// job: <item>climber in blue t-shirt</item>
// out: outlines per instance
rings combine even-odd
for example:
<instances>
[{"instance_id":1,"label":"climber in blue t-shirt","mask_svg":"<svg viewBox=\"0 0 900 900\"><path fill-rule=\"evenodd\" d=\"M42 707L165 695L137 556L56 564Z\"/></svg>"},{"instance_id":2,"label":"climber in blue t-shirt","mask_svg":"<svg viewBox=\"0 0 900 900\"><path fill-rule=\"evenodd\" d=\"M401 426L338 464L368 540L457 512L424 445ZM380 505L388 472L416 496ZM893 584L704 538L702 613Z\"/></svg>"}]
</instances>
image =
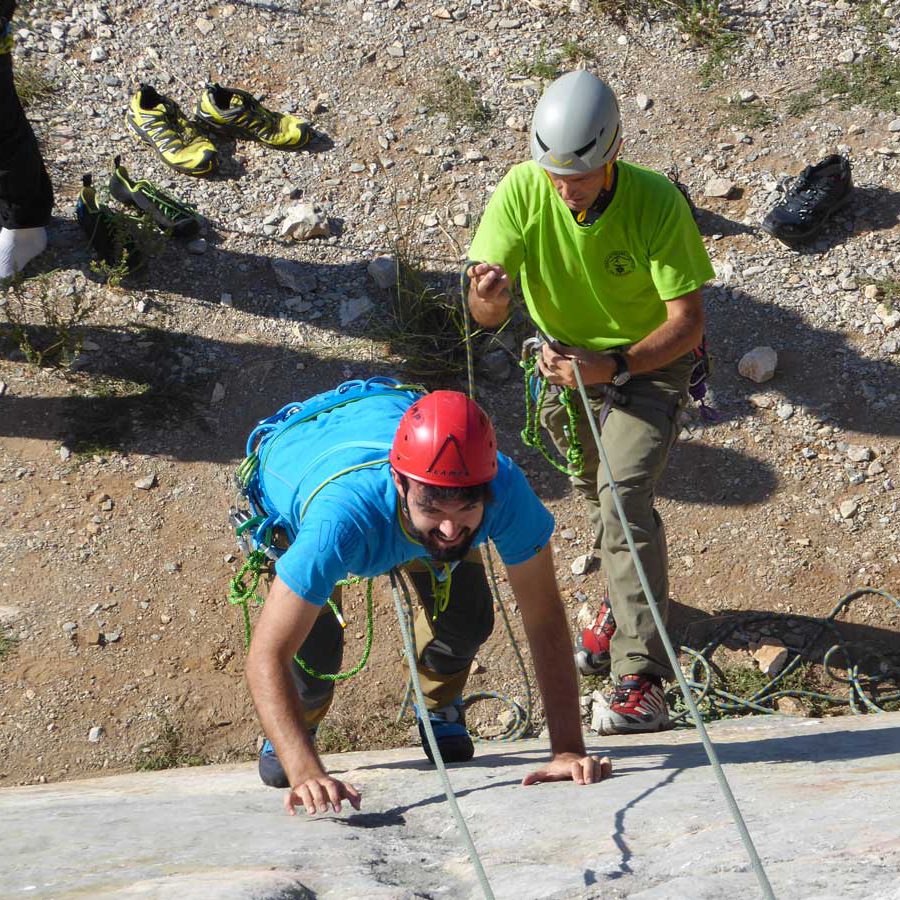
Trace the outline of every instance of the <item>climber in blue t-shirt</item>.
<instances>
[{"instance_id":1,"label":"climber in blue t-shirt","mask_svg":"<svg viewBox=\"0 0 900 900\"><path fill-rule=\"evenodd\" d=\"M385 378L347 384L265 421L250 440L258 462L251 493L257 511L266 515L265 529L282 534L287 547L277 560L275 577L254 634L247 661L247 678L267 739L260 755L260 776L267 785L290 788L285 807L303 806L309 814L339 809L345 798L357 809L361 798L352 786L328 776L315 749L315 733L333 698L333 683L306 673L293 658L298 655L312 671L336 674L341 664L343 637L339 620L325 605L329 598L340 605L338 582L349 575L374 576L403 565L423 606L415 623L417 667L428 710L416 710L425 753L432 758L420 716L429 716L444 763L470 760L475 750L465 724L462 693L473 659L493 628L492 600L480 555L474 548L491 538L504 562L523 620L550 730L552 760L522 783L573 779L580 784L599 781L610 772L609 761L585 754L568 626L557 587L549 543L554 522L513 461L498 453L492 424L480 407L461 393L442 391L421 395Z\"/></svg>"}]
</instances>

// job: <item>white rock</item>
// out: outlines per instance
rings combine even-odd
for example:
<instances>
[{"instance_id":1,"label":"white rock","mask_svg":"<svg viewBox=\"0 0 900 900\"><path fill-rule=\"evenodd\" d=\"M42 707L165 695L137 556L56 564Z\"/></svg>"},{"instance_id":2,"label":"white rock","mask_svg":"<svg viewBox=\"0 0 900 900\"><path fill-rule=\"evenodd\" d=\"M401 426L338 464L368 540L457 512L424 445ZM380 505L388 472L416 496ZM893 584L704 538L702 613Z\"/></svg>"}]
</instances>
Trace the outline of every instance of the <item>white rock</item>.
<instances>
[{"instance_id":1,"label":"white rock","mask_svg":"<svg viewBox=\"0 0 900 900\"><path fill-rule=\"evenodd\" d=\"M135 488L142 490L150 490L157 484L157 476L154 474L150 474L137 480L133 483Z\"/></svg>"},{"instance_id":2,"label":"white rock","mask_svg":"<svg viewBox=\"0 0 900 900\"><path fill-rule=\"evenodd\" d=\"M880 304L875 308L875 313L888 331L892 330L900 324L900 310L895 310L885 304Z\"/></svg>"},{"instance_id":3,"label":"white rock","mask_svg":"<svg viewBox=\"0 0 900 900\"><path fill-rule=\"evenodd\" d=\"M90 729L88 735L88 742L96 743L100 741L104 733L104 728L101 726L95 726Z\"/></svg>"},{"instance_id":4,"label":"white rock","mask_svg":"<svg viewBox=\"0 0 900 900\"><path fill-rule=\"evenodd\" d=\"M849 64L855 61L857 54L852 48L848 48L837 54L837 59L839 63Z\"/></svg>"},{"instance_id":5,"label":"white rock","mask_svg":"<svg viewBox=\"0 0 900 900\"><path fill-rule=\"evenodd\" d=\"M753 656L762 672L770 677L778 674L782 669L787 661L789 654L787 647L780 641L770 638L765 638L753 652Z\"/></svg>"},{"instance_id":6,"label":"white rock","mask_svg":"<svg viewBox=\"0 0 900 900\"><path fill-rule=\"evenodd\" d=\"M70 448L64 445L60 447L58 452L60 460L64 462L69 460L72 456L72 452Z\"/></svg>"},{"instance_id":7,"label":"white rock","mask_svg":"<svg viewBox=\"0 0 900 900\"><path fill-rule=\"evenodd\" d=\"M461 227L469 227L470 221L468 214L455 214L452 220L454 225Z\"/></svg>"},{"instance_id":8,"label":"white rock","mask_svg":"<svg viewBox=\"0 0 900 900\"><path fill-rule=\"evenodd\" d=\"M853 462L870 462L874 457L874 452L869 448L858 445L849 445L846 451L846 456Z\"/></svg>"},{"instance_id":9,"label":"white rock","mask_svg":"<svg viewBox=\"0 0 900 900\"><path fill-rule=\"evenodd\" d=\"M789 419L794 415L795 409L793 405L789 403L780 403L776 410L776 413L779 418L785 421Z\"/></svg>"},{"instance_id":10,"label":"white rock","mask_svg":"<svg viewBox=\"0 0 900 900\"><path fill-rule=\"evenodd\" d=\"M367 267L367 273L379 288L386 290L393 288L396 284L397 274L397 263L395 258L390 256L380 256L371 260Z\"/></svg>"},{"instance_id":11,"label":"white rock","mask_svg":"<svg viewBox=\"0 0 900 900\"><path fill-rule=\"evenodd\" d=\"M769 380L774 376L778 360L776 351L770 347L762 346L755 348L744 355L739 362L738 367L739 374L757 383L762 383Z\"/></svg>"},{"instance_id":12,"label":"white rock","mask_svg":"<svg viewBox=\"0 0 900 900\"><path fill-rule=\"evenodd\" d=\"M196 22L196 27L204 36L209 34L215 27L213 22L209 19L205 17L199 17Z\"/></svg>"},{"instance_id":13,"label":"white rock","mask_svg":"<svg viewBox=\"0 0 900 900\"><path fill-rule=\"evenodd\" d=\"M576 627L579 631L590 628L593 624L596 618L596 611L591 607L589 603L585 602L581 604L576 615Z\"/></svg>"},{"instance_id":14,"label":"white rock","mask_svg":"<svg viewBox=\"0 0 900 900\"><path fill-rule=\"evenodd\" d=\"M283 237L290 237L296 240L307 240L318 237L329 237L332 233L326 214L312 203L304 202L290 207L286 212L279 231Z\"/></svg>"},{"instance_id":15,"label":"white rock","mask_svg":"<svg viewBox=\"0 0 900 900\"><path fill-rule=\"evenodd\" d=\"M842 519L849 519L854 517L857 513L859 509L859 502L856 500L846 500L841 503L839 507L839 513Z\"/></svg>"},{"instance_id":16,"label":"white rock","mask_svg":"<svg viewBox=\"0 0 900 900\"><path fill-rule=\"evenodd\" d=\"M893 120L888 124L888 131L894 133L900 132L900 118Z\"/></svg>"},{"instance_id":17,"label":"white rock","mask_svg":"<svg viewBox=\"0 0 900 900\"><path fill-rule=\"evenodd\" d=\"M510 129L517 132L524 132L528 128L527 123L524 117L514 115L507 118L505 124Z\"/></svg>"},{"instance_id":18,"label":"white rock","mask_svg":"<svg viewBox=\"0 0 900 900\"><path fill-rule=\"evenodd\" d=\"M233 307L233 298L232 294L227 292L223 292L220 296L220 304L224 306Z\"/></svg>"},{"instance_id":19,"label":"white rock","mask_svg":"<svg viewBox=\"0 0 900 900\"><path fill-rule=\"evenodd\" d=\"M108 55L105 49L101 47L94 47L90 52L90 61L96 63L103 62L108 59Z\"/></svg>"},{"instance_id":20,"label":"white rock","mask_svg":"<svg viewBox=\"0 0 900 900\"><path fill-rule=\"evenodd\" d=\"M728 198L734 192L735 186L733 182L725 178L716 177L709 180L704 189L704 195L711 198Z\"/></svg>"},{"instance_id":21,"label":"white rock","mask_svg":"<svg viewBox=\"0 0 900 900\"><path fill-rule=\"evenodd\" d=\"M649 109L653 102L647 94L643 93L638 93L635 98L635 102L638 109L642 111Z\"/></svg>"},{"instance_id":22,"label":"white rock","mask_svg":"<svg viewBox=\"0 0 900 900\"><path fill-rule=\"evenodd\" d=\"M740 103L749 103L757 99L757 93L751 89L743 89L738 92L737 97Z\"/></svg>"},{"instance_id":23,"label":"white rock","mask_svg":"<svg viewBox=\"0 0 900 900\"><path fill-rule=\"evenodd\" d=\"M357 297L353 298L345 298L340 301L340 322L342 327L348 325L368 312L373 308L373 302L367 297Z\"/></svg>"},{"instance_id":24,"label":"white rock","mask_svg":"<svg viewBox=\"0 0 900 900\"><path fill-rule=\"evenodd\" d=\"M592 554L584 554L577 557L571 564L571 570L574 575L581 575L585 574L590 564L592 558Z\"/></svg>"}]
</instances>

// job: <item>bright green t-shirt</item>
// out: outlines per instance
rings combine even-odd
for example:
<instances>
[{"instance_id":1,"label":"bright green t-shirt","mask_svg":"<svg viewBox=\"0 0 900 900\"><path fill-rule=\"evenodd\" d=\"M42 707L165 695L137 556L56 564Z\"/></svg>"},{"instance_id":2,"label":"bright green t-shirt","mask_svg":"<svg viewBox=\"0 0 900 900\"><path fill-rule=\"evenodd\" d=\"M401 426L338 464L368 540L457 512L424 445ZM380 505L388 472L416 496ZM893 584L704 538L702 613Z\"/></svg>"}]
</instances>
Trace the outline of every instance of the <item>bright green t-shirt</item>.
<instances>
[{"instance_id":1,"label":"bright green t-shirt","mask_svg":"<svg viewBox=\"0 0 900 900\"><path fill-rule=\"evenodd\" d=\"M696 290L715 275L688 205L678 188L662 174L627 162L617 161L618 181L612 201L596 222L586 227L578 224L542 168L531 161L514 166L502 179L486 208L467 256L473 261L502 265L512 279L519 274L528 310L537 327L545 334L568 345L597 350L633 343L643 338L666 320L665 302Z\"/></svg>"}]
</instances>

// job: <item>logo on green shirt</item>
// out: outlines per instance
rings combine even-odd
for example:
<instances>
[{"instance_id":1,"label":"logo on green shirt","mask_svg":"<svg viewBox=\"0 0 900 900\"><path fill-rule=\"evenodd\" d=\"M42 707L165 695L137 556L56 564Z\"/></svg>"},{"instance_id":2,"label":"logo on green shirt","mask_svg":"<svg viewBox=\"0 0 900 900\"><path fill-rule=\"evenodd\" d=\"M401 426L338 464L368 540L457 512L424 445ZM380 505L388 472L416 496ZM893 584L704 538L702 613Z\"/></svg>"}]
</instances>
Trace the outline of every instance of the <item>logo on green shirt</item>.
<instances>
[{"instance_id":1,"label":"logo on green shirt","mask_svg":"<svg viewBox=\"0 0 900 900\"><path fill-rule=\"evenodd\" d=\"M635 269L635 261L631 254L625 251L614 251L605 258L605 267L608 274L615 276L624 276L632 273Z\"/></svg>"}]
</instances>

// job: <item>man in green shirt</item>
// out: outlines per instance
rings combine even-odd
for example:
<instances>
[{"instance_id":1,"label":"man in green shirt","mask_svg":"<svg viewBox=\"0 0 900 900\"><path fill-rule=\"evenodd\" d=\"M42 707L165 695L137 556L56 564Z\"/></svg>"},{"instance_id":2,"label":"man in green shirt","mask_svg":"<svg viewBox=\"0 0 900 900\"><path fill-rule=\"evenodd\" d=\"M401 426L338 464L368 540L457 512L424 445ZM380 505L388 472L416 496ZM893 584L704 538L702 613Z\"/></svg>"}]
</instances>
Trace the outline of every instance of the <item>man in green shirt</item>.
<instances>
[{"instance_id":1,"label":"man in green shirt","mask_svg":"<svg viewBox=\"0 0 900 900\"><path fill-rule=\"evenodd\" d=\"M560 453L568 449L569 415L561 400L561 389L576 387L573 362L577 361L592 405L574 424L584 455L584 468L571 482L587 499L609 591L594 625L584 631L576 657L582 673L613 673L615 684L601 733L657 731L669 725L662 684L672 673L629 552L586 418L592 414L601 424L604 445L642 563L663 615L669 598L665 531L654 505L654 491L677 433L676 415L686 399L694 348L701 343L704 325L701 288L714 274L688 204L676 186L661 174L618 159L623 137L618 103L610 87L588 71L564 74L550 85L536 106L531 133L531 161L512 166L491 197L469 250L468 299L473 318L486 328L500 325L509 314L511 280L519 276L529 314L544 337L537 360L540 373L553 387L540 418Z\"/></svg>"}]
</instances>

